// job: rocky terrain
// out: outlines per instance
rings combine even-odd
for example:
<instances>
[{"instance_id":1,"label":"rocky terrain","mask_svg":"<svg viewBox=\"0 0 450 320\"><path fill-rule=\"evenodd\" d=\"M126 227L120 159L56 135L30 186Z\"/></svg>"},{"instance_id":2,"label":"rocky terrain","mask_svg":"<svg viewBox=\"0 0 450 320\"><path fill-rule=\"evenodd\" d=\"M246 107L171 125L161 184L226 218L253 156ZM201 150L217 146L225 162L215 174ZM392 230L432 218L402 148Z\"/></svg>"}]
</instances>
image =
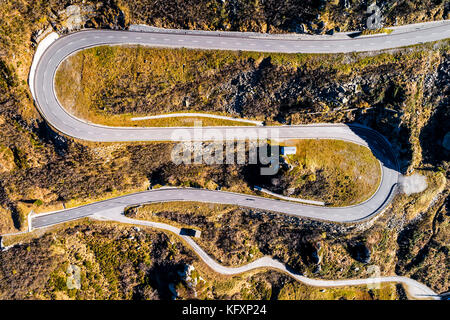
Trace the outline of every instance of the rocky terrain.
<instances>
[{"instance_id":1,"label":"rocky terrain","mask_svg":"<svg viewBox=\"0 0 450 320\"><path fill-rule=\"evenodd\" d=\"M172 299L177 297L175 287L179 286L185 288L185 297L193 294L186 280L185 270L194 258L193 254L164 234L150 231L142 232L137 228L90 224L88 223L75 226L46 235L23 246L16 246L1 253L0 272L3 279L0 283L0 299L155 299Z\"/></svg>"},{"instance_id":2,"label":"rocky terrain","mask_svg":"<svg viewBox=\"0 0 450 320\"><path fill-rule=\"evenodd\" d=\"M280 123L306 123L324 121L365 123L388 137L400 156L403 173L419 172L427 177L430 188L416 195L398 195L390 209L372 225L343 227L305 224L309 230L324 230L326 237L319 233L322 249L317 246L317 234L301 239L304 230L294 223L272 233L272 222L282 218L263 215L256 219L260 232L249 240L259 251L273 254L299 269L326 277L365 276L369 264L379 265L381 274L395 273L412 277L440 292L448 292L448 241L450 152L447 147L450 115L448 107L449 69L448 41L389 51L390 52L350 55L297 57L290 61L271 59L246 59L229 70L243 70L228 74L225 81L215 76L201 78L213 86L222 85L227 91L228 110L250 117L264 115ZM241 184L235 167L201 168L173 167L166 163L162 155L171 146L163 144L92 144L63 137L47 126L34 107L27 83L27 77L36 43L49 31L56 30L63 33L83 27L126 28L129 24L144 23L167 27L285 32L297 29L292 17L296 15L306 26L305 32L328 32L330 28L345 30L356 29L361 23L360 10L349 8L358 14L326 13L333 6L344 8L352 5L354 1L330 2L321 7L301 8L306 13L300 18L289 1L276 17L270 17L276 2L268 1L254 14L254 7L237 11L243 18L228 19L227 9L239 2L209 2L203 6L193 6L199 2L183 1L182 7L175 2L85 2L54 0L48 2L8 0L1 3L0 40L0 233L25 230L27 213L42 206L60 208L62 203L78 204L146 188L150 179L176 174L181 183L192 183L201 169L205 184L212 175L235 186ZM23 239L23 244L0 253L0 293L2 298L174 298L169 285L160 287L152 270L173 270L162 283L173 283L181 297L190 297L194 293L183 285L184 270L195 258L182 246L171 247L166 236L153 232L141 237L131 229L124 230L114 226L80 225L55 234L49 233L34 239ZM278 297L283 277L269 272L225 281L197 297L225 298L230 297ZM383 6L387 25L398 23L446 18L448 9L443 1L386 1ZM222 226L206 234L214 243L210 251L229 263L241 263L251 254L236 236L253 212L223 215L223 223L230 221L231 232L219 242ZM148 257L133 249L125 256L119 247L125 244L132 249L140 245L130 237L142 239L141 247L152 242L159 251ZM295 297L306 288L293 284L282 297ZM230 244L234 244L241 256L224 256ZM184 216L182 222L203 225L204 220ZM161 216L175 221L178 217L173 211L162 210ZM320 272L313 251L323 250ZM288 248L299 249L299 254L291 259L286 254ZM81 292L75 279L78 272L85 275L81 282ZM284 230L297 241L293 243L286 240ZM245 283L250 287L243 291L237 283ZM252 109L250 105L257 103L262 109ZM325 26L317 31L321 20Z\"/></svg>"},{"instance_id":3,"label":"rocky terrain","mask_svg":"<svg viewBox=\"0 0 450 320\"><path fill-rule=\"evenodd\" d=\"M256 299L260 300L277 299L397 299L400 291L392 284L368 290L366 287L322 288L307 287L294 281L285 275L274 271L254 271L241 275L231 277L221 276L213 273L200 262L196 256L172 235L145 229L114 224L82 222L54 230L36 239L11 247L0 253L0 299L131 299L135 300L152 299Z\"/></svg>"},{"instance_id":4,"label":"rocky terrain","mask_svg":"<svg viewBox=\"0 0 450 320\"><path fill-rule=\"evenodd\" d=\"M294 270L310 277L317 277L329 279L344 278L366 278L372 276L375 271L380 275L399 274L409 276L425 283L438 292L447 292L449 283L445 272L439 274L448 267L448 199L448 186L445 192L442 176L429 177L431 194L418 194L411 196L399 195L388 210L375 221L359 224L337 224L320 222L246 208L231 206L195 203L152 204L137 208L131 208L126 214L133 218L162 222L186 228L194 228L201 231L201 238L196 239L203 249L224 265L236 266L248 263L265 255L270 255L285 263ZM410 215L422 211L425 206L426 210L418 216Z\"/></svg>"},{"instance_id":5,"label":"rocky terrain","mask_svg":"<svg viewBox=\"0 0 450 320\"><path fill-rule=\"evenodd\" d=\"M289 32L321 34L326 33L330 34L337 31L352 31L366 29L366 19L370 15L366 13L369 1L341 0L310 0L300 1L290 0L281 2L274 0L257 1L237 0L224 1L188 0L173 0L162 2L151 0L142 0L127 4L120 4L129 15L131 21L162 27L213 30L226 30L283 33ZM433 20L446 19L449 9L448 2L442 1L414 0L396 0L375 1L381 9L382 23L386 26Z\"/></svg>"}]
</instances>

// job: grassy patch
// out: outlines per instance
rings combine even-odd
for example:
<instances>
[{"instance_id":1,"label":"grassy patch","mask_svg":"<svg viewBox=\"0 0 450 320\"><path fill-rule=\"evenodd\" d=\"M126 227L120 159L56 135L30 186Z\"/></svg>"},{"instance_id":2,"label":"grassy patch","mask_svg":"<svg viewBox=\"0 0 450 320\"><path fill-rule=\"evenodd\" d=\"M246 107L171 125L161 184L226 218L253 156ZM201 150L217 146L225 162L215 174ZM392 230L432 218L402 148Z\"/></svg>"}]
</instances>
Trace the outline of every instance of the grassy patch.
<instances>
[{"instance_id":1,"label":"grassy patch","mask_svg":"<svg viewBox=\"0 0 450 320\"><path fill-rule=\"evenodd\" d=\"M379 288L375 288L371 289L366 286L319 288L321 287L309 287L298 283L289 283L281 289L279 296L279 300L302 300L306 299L317 300L397 300L398 297L395 283L382 283Z\"/></svg>"},{"instance_id":2,"label":"grassy patch","mask_svg":"<svg viewBox=\"0 0 450 320\"><path fill-rule=\"evenodd\" d=\"M389 34L393 32L393 30L391 29L385 28L381 28L379 29L366 29L361 32L361 35L367 35L384 34Z\"/></svg>"},{"instance_id":3,"label":"grassy patch","mask_svg":"<svg viewBox=\"0 0 450 320\"><path fill-rule=\"evenodd\" d=\"M0 173L5 172L7 172L11 171L17 167L16 163L15 162L15 156L13 151L9 148L1 144L0 145Z\"/></svg>"},{"instance_id":4,"label":"grassy patch","mask_svg":"<svg viewBox=\"0 0 450 320\"><path fill-rule=\"evenodd\" d=\"M189 100L184 99L182 92L171 92L175 86L188 86L196 81L200 74L207 73L218 73L223 68L241 59L239 52L189 50L185 49L172 50L140 47L105 46L84 50L68 58L62 63L55 76L56 90L59 99L71 112L80 117L96 123L119 126L192 126L195 120L201 120L205 126L217 126L250 125L240 122L221 119L188 117L155 119L138 121L131 121L132 117L153 115L170 112L173 106L177 106L177 112L202 111L197 105L189 105ZM172 99L163 101L168 105L161 109L149 110L148 105L156 101L161 101L161 97L171 93ZM200 85L197 92L206 104L208 93ZM213 112L213 114L223 115L223 112Z\"/></svg>"},{"instance_id":5,"label":"grassy patch","mask_svg":"<svg viewBox=\"0 0 450 320\"><path fill-rule=\"evenodd\" d=\"M365 201L372 196L379 186L381 175L380 164L368 148L355 144L337 140L292 140L283 143L287 146L295 146L297 150L296 155L286 155L286 162L292 166L280 179L281 190L286 195L325 202L333 206L342 206L351 205Z\"/></svg>"}]
</instances>

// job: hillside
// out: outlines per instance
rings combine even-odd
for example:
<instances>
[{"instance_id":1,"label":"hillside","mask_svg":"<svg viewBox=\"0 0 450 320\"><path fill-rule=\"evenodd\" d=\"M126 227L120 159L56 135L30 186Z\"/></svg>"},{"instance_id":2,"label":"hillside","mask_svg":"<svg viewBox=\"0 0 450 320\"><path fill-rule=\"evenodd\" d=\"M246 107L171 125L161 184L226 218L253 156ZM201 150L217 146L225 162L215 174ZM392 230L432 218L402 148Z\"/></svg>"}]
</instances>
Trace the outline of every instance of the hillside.
<instances>
[{"instance_id":1,"label":"hillside","mask_svg":"<svg viewBox=\"0 0 450 320\"><path fill-rule=\"evenodd\" d=\"M383 274L395 273L412 277L428 285L438 292L448 291L448 269L450 150L444 142L450 121L449 100L449 40L381 52L339 55L235 55L221 71L214 67L219 58L198 51L197 56L210 62L209 72L202 72L195 82L172 83L160 98L129 112L173 111L183 105L168 104L168 97L176 92L181 100L186 94L197 110L221 112L283 124L330 122L361 122L379 131L391 141L400 158L402 173L418 172L428 178L428 189L418 194L397 196L389 210L372 225L341 226L301 220L298 227L286 217L256 214L245 209L213 219L196 212L179 216L180 208L159 208L158 218L196 226L211 225L209 251L229 264L240 264L259 251L278 256L298 269L313 273L317 265L309 254L325 231L323 264L318 277L367 276L367 263L360 260L368 247L374 263L379 263ZM349 1L332 1L322 6L306 1L303 8L294 7L297 1L288 1L276 11L272 8L280 2L216 1L137 1L40 1L6 0L0 4L0 223L0 234L26 230L26 217L30 210L49 210L86 203L130 192L145 190L151 184L173 181L175 185L210 187L209 181L218 181L230 191L251 192L239 166L175 166L168 158L172 144L160 143L104 144L79 141L60 135L47 125L35 108L28 87L27 78L36 44L47 32L54 30L62 33L85 27L123 29L131 24L145 23L164 27L273 32L278 33L297 31L300 24L305 24L305 32L320 33L330 29L351 30L360 28L363 13ZM143 235L122 226L79 222L48 233L34 234L34 238L4 239L21 242L19 246L0 252L0 294L2 298L124 298L170 298L169 286L159 286L159 275L169 267L171 279L161 283L173 283L182 297L191 297L192 292L179 281L177 264L189 264L197 258L175 238L153 230L146 230ZM273 288L274 297L327 298L320 291L303 287L279 274L263 271L207 286L201 297L220 298L266 298L273 295L260 288ZM383 10L387 25L407 23L442 19L449 16L443 1L384 1ZM380 297L399 298L401 290L388 285L385 292L370 293L360 288L327 292L329 298L349 297L366 298ZM126 93L130 79L113 82L115 90L104 94L113 103L108 114L118 114L124 110L118 95ZM82 289L67 289L68 265L78 265L82 272L93 271L92 278L83 278ZM247 230L249 216L259 229L244 244L239 236ZM129 236L143 240L141 246L155 244L149 256L142 256L135 242ZM155 88L136 82L133 90L142 95ZM311 228L320 231L302 239L298 236ZM160 50L175 57L186 56L186 52ZM202 277L214 283L214 276L199 268ZM121 259L119 253L123 244L132 249ZM285 254L291 250L305 252L304 256ZM195 59L188 62L193 71L199 65ZM212 93L206 103L204 98L209 89ZM110 261L107 255L112 254L117 258ZM236 251L226 254L232 245ZM80 5L66 10L69 4ZM291 283L282 288L281 281ZM119 269L121 279L114 276Z\"/></svg>"}]
</instances>

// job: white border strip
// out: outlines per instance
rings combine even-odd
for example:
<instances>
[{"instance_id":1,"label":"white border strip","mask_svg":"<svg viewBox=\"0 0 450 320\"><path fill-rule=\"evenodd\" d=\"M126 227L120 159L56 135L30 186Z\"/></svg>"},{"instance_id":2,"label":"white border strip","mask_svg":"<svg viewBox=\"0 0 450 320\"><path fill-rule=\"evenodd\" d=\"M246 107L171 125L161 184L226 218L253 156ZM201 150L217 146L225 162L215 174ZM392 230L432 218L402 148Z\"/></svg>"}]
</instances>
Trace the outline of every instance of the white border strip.
<instances>
[{"instance_id":1,"label":"white border strip","mask_svg":"<svg viewBox=\"0 0 450 320\"><path fill-rule=\"evenodd\" d=\"M36 68L41 57L48 47L55 41L59 38L59 35L55 32L53 32L48 35L40 42L39 43L35 52L30 70L28 79L30 90L34 100L36 101L35 97L34 86L34 80Z\"/></svg>"},{"instance_id":2,"label":"white border strip","mask_svg":"<svg viewBox=\"0 0 450 320\"><path fill-rule=\"evenodd\" d=\"M274 193L266 189L256 186L254 186L254 190L255 188L256 190L270 195L281 199L290 201L306 203L314 205L325 206L325 202L310 200L298 198L284 196L279 194Z\"/></svg>"},{"instance_id":3,"label":"white border strip","mask_svg":"<svg viewBox=\"0 0 450 320\"><path fill-rule=\"evenodd\" d=\"M211 114L203 113L191 113L187 112L189 113L175 113L160 115L137 117L131 118L131 121L137 121L155 119L167 118L184 117L199 117L219 119L224 120L240 122L249 123L260 126L264 125L262 121L251 120L231 117Z\"/></svg>"}]
</instances>

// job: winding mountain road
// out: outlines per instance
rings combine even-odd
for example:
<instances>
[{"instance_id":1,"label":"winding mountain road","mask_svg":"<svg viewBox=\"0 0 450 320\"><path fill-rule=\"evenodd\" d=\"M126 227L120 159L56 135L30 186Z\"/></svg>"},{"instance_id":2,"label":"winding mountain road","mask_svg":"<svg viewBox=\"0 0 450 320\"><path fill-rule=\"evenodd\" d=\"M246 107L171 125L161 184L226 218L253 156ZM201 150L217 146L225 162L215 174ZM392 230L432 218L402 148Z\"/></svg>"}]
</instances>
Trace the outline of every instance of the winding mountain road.
<instances>
[{"instance_id":1,"label":"winding mountain road","mask_svg":"<svg viewBox=\"0 0 450 320\"><path fill-rule=\"evenodd\" d=\"M261 51L272 52L302 52L327 53L378 50L416 44L422 42L438 40L450 37L450 23L446 21L428 28L419 28L413 31L352 39L326 40L293 40L275 36L268 38L242 34L222 33L154 32L132 32L126 31L92 30L77 32L61 37L45 47L33 63L30 79L30 88L40 113L53 128L69 136L79 139L101 142L140 141L182 141L186 139L179 135L174 139L177 130L183 129L186 136L195 137L194 128L110 127L87 122L68 113L59 102L55 94L54 85L54 78L57 68L64 59L82 49L103 45L114 45L135 44L159 47ZM396 158L388 141L376 131L360 125L326 124L313 125L268 127L203 127L203 135L207 136L219 132L225 137L244 140L248 138L248 130L254 130L258 135L264 132L270 137L274 131L280 140L289 139L339 139L359 144L370 148L381 164L382 178L379 188L371 198L364 202L354 206L336 208L314 206L228 192L181 188L162 189L140 192L61 211L30 216L30 228L40 228L88 216L97 216L130 223L121 213L129 206L145 203L167 201L198 201L243 206L258 209L275 211L292 215L335 222L353 222L366 220L382 212L394 195L398 179L398 167ZM213 261L191 238L183 237L207 264L220 273L241 273L240 269L229 270ZM273 259L266 257L242 268L272 267L286 271L286 267ZM389 277L379 281L415 282L410 285L423 295L433 295L433 292L410 279L398 277ZM326 286L330 281L310 279L291 273L291 275L308 284ZM367 283L368 279L355 280L331 281L336 285L349 285Z\"/></svg>"},{"instance_id":2,"label":"winding mountain road","mask_svg":"<svg viewBox=\"0 0 450 320\"><path fill-rule=\"evenodd\" d=\"M398 276L375 277L364 279L354 279L332 280L315 279L309 278L297 273L279 261L267 256L265 256L245 265L238 267L227 267L218 263L211 257L190 237L182 234L179 228L163 223L132 219L124 216L120 210L114 211L96 214L92 217L99 220L106 220L118 222L126 224L139 225L147 227L155 228L171 232L179 236L187 243L209 268L218 273L226 275L235 275L256 269L265 268L275 269L288 274L295 279L309 286L324 287L357 286L366 285L374 288L383 283L402 283L409 296L415 299L430 299L439 300L440 296L426 286L415 280L406 277Z\"/></svg>"},{"instance_id":3,"label":"winding mountain road","mask_svg":"<svg viewBox=\"0 0 450 320\"><path fill-rule=\"evenodd\" d=\"M368 200L355 206L338 208L322 207L226 192L195 189L166 189L141 192L55 213L49 215L32 217L32 227L41 227L86 216L105 208L123 208L145 202L168 201L201 201L250 207L265 210L271 210L293 215L336 222L351 222L365 220L379 213L385 208L395 191L395 187L398 181L398 170L396 158L389 143L382 135L371 129L360 125L325 124L289 126L227 127L202 127L202 136L196 135L196 128L190 127L179 128L171 127L110 127L91 123L75 117L65 110L55 95L54 76L59 65L68 56L84 48L101 45L114 45L136 43L152 46L186 46L189 39L191 47L216 48L222 37L212 36L130 32L101 30L90 30L75 33L64 36L51 43L41 55L33 68L35 74L30 80L30 87L40 112L52 127L66 135L85 140L101 142L130 141L165 141L202 140L209 136L215 137L218 133L226 139L245 140L250 136L261 136L276 137L280 140L291 139L336 139L348 141L370 148L380 162L382 174L380 186L373 196ZM266 41L283 42L286 40L251 39L261 46L249 46L258 51ZM229 41L237 42L235 38L228 37ZM242 50L247 46L237 46ZM179 39L185 39L182 45Z\"/></svg>"}]
</instances>

